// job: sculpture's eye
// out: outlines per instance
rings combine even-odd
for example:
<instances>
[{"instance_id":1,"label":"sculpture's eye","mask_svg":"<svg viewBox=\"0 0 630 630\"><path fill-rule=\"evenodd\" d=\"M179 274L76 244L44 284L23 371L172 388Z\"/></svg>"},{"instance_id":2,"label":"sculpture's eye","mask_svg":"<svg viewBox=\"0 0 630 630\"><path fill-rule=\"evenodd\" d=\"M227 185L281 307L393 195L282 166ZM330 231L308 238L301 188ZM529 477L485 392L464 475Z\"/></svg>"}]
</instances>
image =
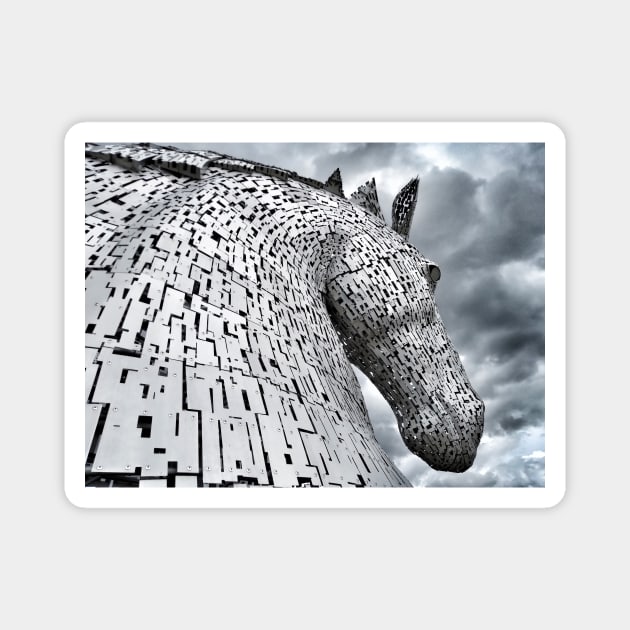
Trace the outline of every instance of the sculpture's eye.
<instances>
[{"instance_id":1,"label":"sculpture's eye","mask_svg":"<svg viewBox=\"0 0 630 630\"><path fill-rule=\"evenodd\" d=\"M429 276L433 282L436 282L440 280L441 276L441 272L438 266L434 264L429 264L428 267Z\"/></svg>"}]
</instances>

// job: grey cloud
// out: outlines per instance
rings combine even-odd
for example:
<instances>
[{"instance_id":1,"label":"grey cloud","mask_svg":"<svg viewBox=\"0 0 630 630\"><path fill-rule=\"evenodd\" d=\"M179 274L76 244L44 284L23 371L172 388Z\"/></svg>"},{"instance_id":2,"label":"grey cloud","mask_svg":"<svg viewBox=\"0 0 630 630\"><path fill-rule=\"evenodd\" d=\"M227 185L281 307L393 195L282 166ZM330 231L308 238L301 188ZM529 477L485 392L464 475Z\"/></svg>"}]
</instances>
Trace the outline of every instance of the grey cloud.
<instances>
[{"instance_id":1,"label":"grey cloud","mask_svg":"<svg viewBox=\"0 0 630 630\"><path fill-rule=\"evenodd\" d=\"M460 274L460 279L450 289L446 295L437 297L438 307L452 338L456 340L460 350L480 360L484 357L493 358L506 361L524 351L531 354L531 359L536 360L544 355L544 294L515 279L506 279L496 267L472 274ZM449 278L445 273L445 282Z\"/></svg>"},{"instance_id":2,"label":"grey cloud","mask_svg":"<svg viewBox=\"0 0 630 630\"><path fill-rule=\"evenodd\" d=\"M495 487L500 485L500 476L498 472L494 470L488 470L482 471L470 470L463 476L448 476L431 471L418 475L412 482L414 485L440 487Z\"/></svg>"},{"instance_id":3,"label":"grey cloud","mask_svg":"<svg viewBox=\"0 0 630 630\"><path fill-rule=\"evenodd\" d=\"M486 209L486 216L484 236L477 245L475 262L480 265L491 261L495 263L521 259L535 255L544 247L544 193L536 182L532 182L522 171L505 171L489 182L483 191L483 199Z\"/></svg>"},{"instance_id":4,"label":"grey cloud","mask_svg":"<svg viewBox=\"0 0 630 630\"><path fill-rule=\"evenodd\" d=\"M441 266L446 268L457 267L451 261L464 257L472 245L473 240L479 230L482 217L476 197L478 188L483 184L483 180L476 180L463 171L451 168L443 169L434 168L421 179L418 206L414 217L409 239L426 255L437 260Z\"/></svg>"},{"instance_id":5,"label":"grey cloud","mask_svg":"<svg viewBox=\"0 0 630 630\"><path fill-rule=\"evenodd\" d=\"M515 260L521 260L541 254L544 244L544 190L531 169L503 171L490 180L476 179L466 172L451 168L442 169L434 168L421 179L419 203L409 239L422 251L430 256L437 243L440 247L440 262L446 269L459 272L469 268L479 269L490 265L495 266Z\"/></svg>"},{"instance_id":6,"label":"grey cloud","mask_svg":"<svg viewBox=\"0 0 630 630\"><path fill-rule=\"evenodd\" d=\"M390 169L395 171L397 178L404 183L428 166L429 162L417 152L416 145L410 144L376 143L365 143L361 144L347 144L333 145L319 155L315 161L316 168L322 173L328 173L339 167L344 178L350 178L368 179L374 176L375 172ZM392 189L403 185L393 184L387 180L379 183L385 188Z\"/></svg>"},{"instance_id":7,"label":"grey cloud","mask_svg":"<svg viewBox=\"0 0 630 630\"><path fill-rule=\"evenodd\" d=\"M439 487L538 487L544 485L544 460L537 460L525 461L518 458L513 461L496 466L493 470L486 469L482 471L472 469L463 475L457 476L444 474L431 471L414 478L412 482L415 485Z\"/></svg>"},{"instance_id":8,"label":"grey cloud","mask_svg":"<svg viewBox=\"0 0 630 630\"><path fill-rule=\"evenodd\" d=\"M490 388L481 388L480 392L486 403L485 435L490 436L510 434L522 429L538 428L544 426L544 383L541 376L531 376L520 382L506 382L503 386L494 384ZM487 389L491 391L483 391Z\"/></svg>"},{"instance_id":9,"label":"grey cloud","mask_svg":"<svg viewBox=\"0 0 630 630\"><path fill-rule=\"evenodd\" d=\"M544 171L544 143L486 143L482 145L478 143L450 143L442 146L459 168L472 174L476 177L487 178L499 172L509 170L524 170L534 173L534 179L543 182L542 176Z\"/></svg>"},{"instance_id":10,"label":"grey cloud","mask_svg":"<svg viewBox=\"0 0 630 630\"><path fill-rule=\"evenodd\" d=\"M519 430L524 428L528 425L530 421L527 417L520 415L511 414L506 417L501 419L500 424L503 429L507 432L511 432Z\"/></svg>"}]
</instances>

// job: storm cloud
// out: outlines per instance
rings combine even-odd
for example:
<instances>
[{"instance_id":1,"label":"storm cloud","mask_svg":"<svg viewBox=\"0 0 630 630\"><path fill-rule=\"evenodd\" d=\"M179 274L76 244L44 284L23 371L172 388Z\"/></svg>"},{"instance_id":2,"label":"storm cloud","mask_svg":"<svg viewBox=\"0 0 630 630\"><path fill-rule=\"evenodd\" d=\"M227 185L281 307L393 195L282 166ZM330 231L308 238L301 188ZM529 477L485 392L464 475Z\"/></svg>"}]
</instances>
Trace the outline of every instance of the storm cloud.
<instances>
[{"instance_id":1,"label":"storm cloud","mask_svg":"<svg viewBox=\"0 0 630 630\"><path fill-rule=\"evenodd\" d=\"M324 182L335 168L340 168L346 197L374 176L381 206L389 222L393 197L413 177L420 175L419 200L409 239L425 255L438 264L443 274L436 291L437 306L472 384L486 405L485 430L474 465L465 473L436 472L408 451L400 436L393 412L371 382L359 372L359 378L376 436L398 467L417 486L473 487L498 486L520 487L544 485L545 443L544 382L544 320L544 175L545 153L543 144L410 144L366 143L350 144L287 143L283 144L219 144L177 145L187 148L208 149L293 170Z\"/></svg>"}]
</instances>

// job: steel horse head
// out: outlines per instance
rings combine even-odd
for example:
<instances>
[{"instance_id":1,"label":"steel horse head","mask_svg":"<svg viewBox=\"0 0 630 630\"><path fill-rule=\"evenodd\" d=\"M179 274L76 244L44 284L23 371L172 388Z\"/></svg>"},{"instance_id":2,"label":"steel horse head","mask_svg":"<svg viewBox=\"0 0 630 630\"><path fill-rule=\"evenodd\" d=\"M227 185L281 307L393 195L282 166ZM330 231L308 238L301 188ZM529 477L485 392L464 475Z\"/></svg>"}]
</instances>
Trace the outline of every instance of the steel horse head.
<instances>
[{"instance_id":1,"label":"steel horse head","mask_svg":"<svg viewBox=\"0 0 630 630\"><path fill-rule=\"evenodd\" d=\"M398 486L410 485L376 441L352 363L369 377L394 410L405 445L435 469L460 472L472 465L483 428L483 404L472 389L435 306L434 293L441 271L407 241L418 192L419 180L410 180L393 202L393 229L385 225L373 179L346 200L338 170L324 184L285 170L206 151L190 151L152 145L86 145L86 483L90 485L175 486Z\"/></svg>"}]
</instances>

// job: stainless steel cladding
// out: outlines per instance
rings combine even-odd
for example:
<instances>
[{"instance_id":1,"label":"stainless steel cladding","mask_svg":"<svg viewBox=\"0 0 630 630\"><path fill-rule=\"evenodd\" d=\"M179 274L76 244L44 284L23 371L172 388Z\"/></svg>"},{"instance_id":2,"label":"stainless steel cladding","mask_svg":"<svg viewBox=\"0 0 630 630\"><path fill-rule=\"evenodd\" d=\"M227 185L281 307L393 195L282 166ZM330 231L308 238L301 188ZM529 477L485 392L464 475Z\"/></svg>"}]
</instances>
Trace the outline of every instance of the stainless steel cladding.
<instances>
[{"instance_id":1,"label":"stainless steel cladding","mask_svg":"<svg viewBox=\"0 0 630 630\"><path fill-rule=\"evenodd\" d=\"M346 199L338 170L324 184L286 170L206 151L186 151L152 145L86 145L86 484L108 486L404 486L409 484L375 439L352 363L358 366L383 394L395 412L407 448L437 469L463 471L472 464L483 427L483 404L474 393L437 312L433 294L440 271L406 240L418 192L417 178L395 200L394 219L403 235L385 225L373 180Z\"/></svg>"}]
</instances>

